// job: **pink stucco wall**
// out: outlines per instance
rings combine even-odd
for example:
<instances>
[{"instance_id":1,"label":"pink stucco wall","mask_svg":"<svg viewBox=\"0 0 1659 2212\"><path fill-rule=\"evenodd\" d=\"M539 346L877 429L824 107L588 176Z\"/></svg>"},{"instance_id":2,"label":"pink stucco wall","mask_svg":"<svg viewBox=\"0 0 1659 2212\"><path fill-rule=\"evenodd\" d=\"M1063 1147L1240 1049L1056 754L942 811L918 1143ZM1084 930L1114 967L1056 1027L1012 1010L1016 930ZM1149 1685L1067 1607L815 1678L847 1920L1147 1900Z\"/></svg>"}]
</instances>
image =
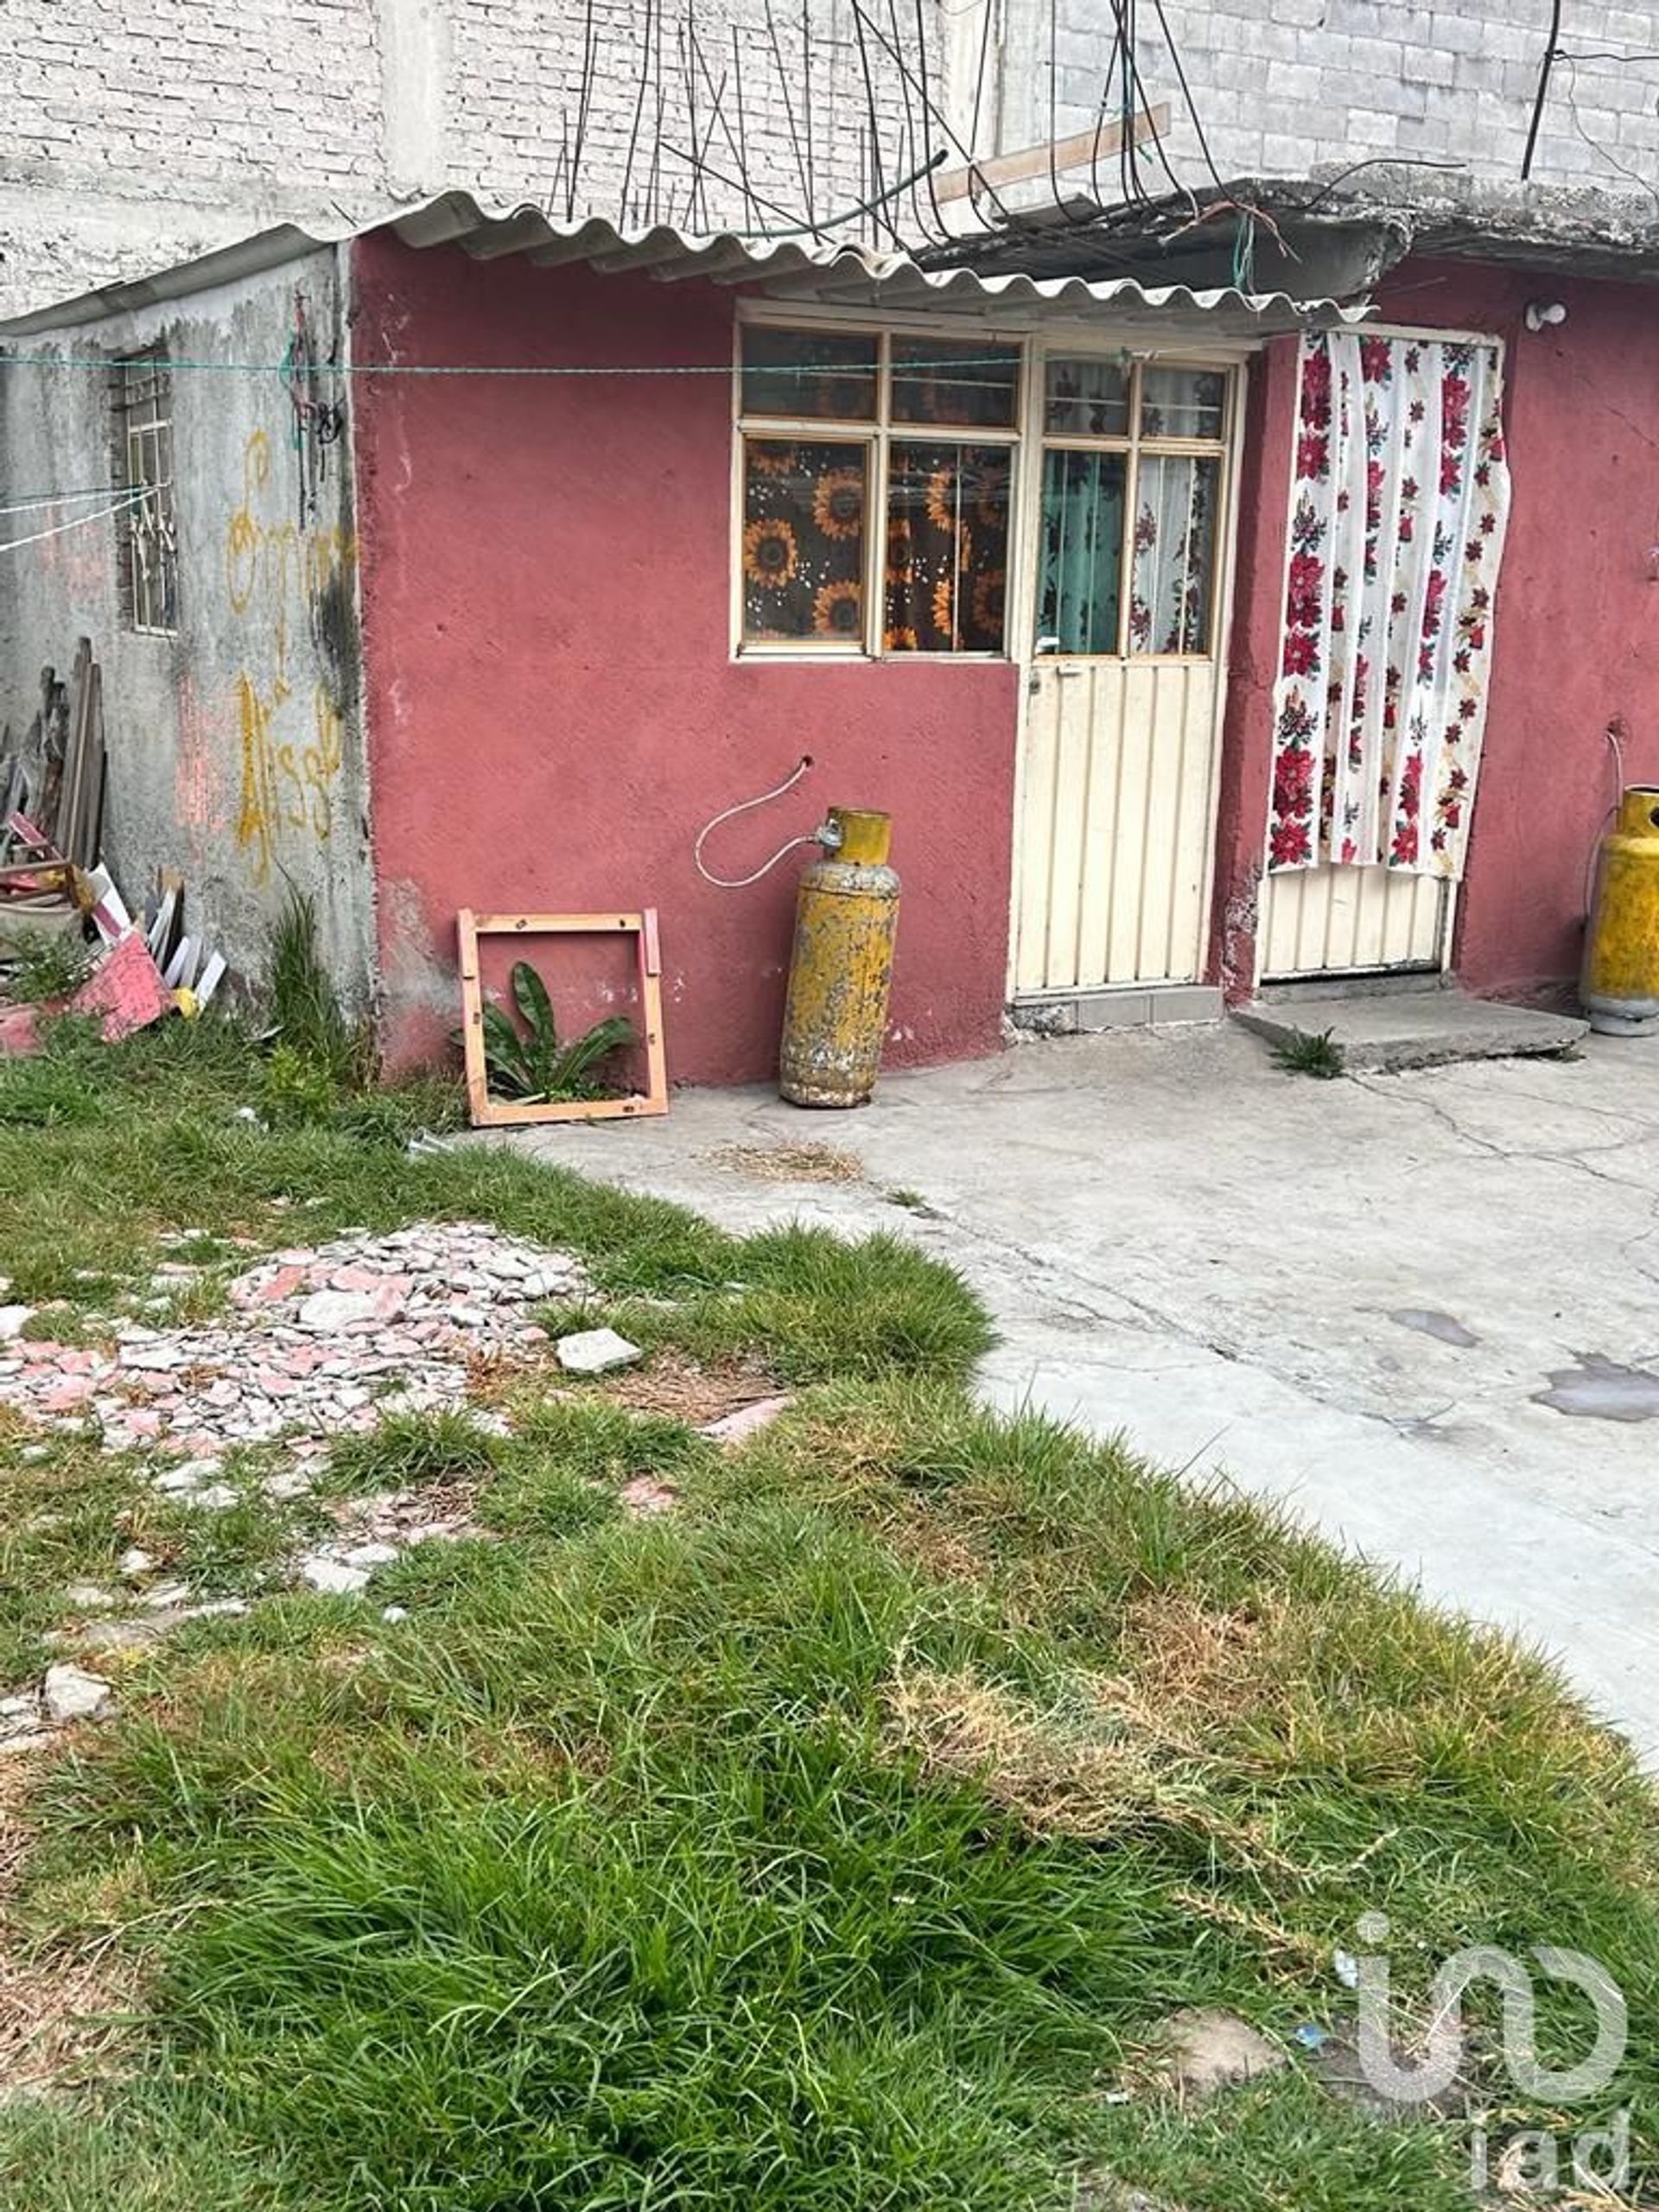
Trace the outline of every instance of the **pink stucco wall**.
<instances>
[{"instance_id":1,"label":"pink stucco wall","mask_svg":"<svg viewBox=\"0 0 1659 2212\"><path fill-rule=\"evenodd\" d=\"M726 375L361 379L356 429L364 635L385 1051L394 1066L432 1054L457 1020L454 918L459 906L512 911L659 907L671 1077L696 1083L762 1078L774 1070L798 855L751 890L710 889L693 870L694 834L718 810L777 782L808 752L817 767L787 800L728 827L708 854L717 873L741 874L836 803L891 810L904 893L887 1054L889 1065L969 1056L995 1049L1004 993L1016 690L1010 666L938 663L813 665L734 662L729 654L731 389ZM536 268L520 257L477 264L455 249L410 250L383 235L355 247L355 359L426 364L728 366L734 295L713 285Z\"/></svg>"},{"instance_id":2,"label":"pink stucco wall","mask_svg":"<svg viewBox=\"0 0 1659 2212\"><path fill-rule=\"evenodd\" d=\"M1607 725L1622 724L1630 780L1659 779L1659 591L1649 554L1659 531L1659 292L1461 264L1407 263L1379 295L1380 315L1389 325L1494 334L1506 340L1506 427L1514 488L1511 518L1496 607L1489 718L1453 949L1456 974L1473 990L1520 996L1548 991L1576 976L1582 943L1586 866L1615 787ZM1248 995L1253 973L1255 920L1268 803L1270 704L1283 561L1295 378L1295 340L1277 340L1254 368L1219 831L1214 961L1231 997ZM1534 334L1523 327L1529 301L1564 302L1567 323Z\"/></svg>"}]
</instances>

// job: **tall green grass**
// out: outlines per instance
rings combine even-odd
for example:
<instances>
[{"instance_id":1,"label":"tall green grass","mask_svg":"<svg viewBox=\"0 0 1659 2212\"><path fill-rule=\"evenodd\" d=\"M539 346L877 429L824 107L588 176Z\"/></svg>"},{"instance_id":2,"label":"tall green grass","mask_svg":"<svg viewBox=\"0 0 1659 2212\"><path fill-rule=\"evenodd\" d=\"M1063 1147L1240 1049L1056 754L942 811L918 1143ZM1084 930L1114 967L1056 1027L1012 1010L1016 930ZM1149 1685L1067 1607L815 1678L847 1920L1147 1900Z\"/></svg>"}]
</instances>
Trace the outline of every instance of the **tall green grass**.
<instances>
[{"instance_id":1,"label":"tall green grass","mask_svg":"<svg viewBox=\"0 0 1659 2212\"><path fill-rule=\"evenodd\" d=\"M1116 2212L1131 2186L1191 2212L1467 2212L1466 2156L1455 2118L1384 2124L1332 2098L1305 2063L1198 2108L1159 2087L1156 2026L1181 2005L1231 2006L1297 2054L1300 2025L1343 2031L1353 2000L1332 1963L1364 1911L1387 1912L1408 2015L1441 1957L1466 1943L1562 1943L1595 1955L1630 2000L1630 2050L1610 2095L1569 2126L1635 2112L1638 2202L1659 2193L1659 1833L1651 1788L1535 1656L1437 1613L1250 1503L1192 1486L1049 1421L988 1414L962 1387L988 1332L962 1284L899 1238L852 1245L800 1230L735 1240L672 1208L595 1189L492 1147L408 1159L381 1128L261 1131L238 1119L246 1047L204 1023L99 1058L73 1038L48 1055L54 1084L87 1109L41 1117L41 1091L0 1065L0 1266L85 1305L181 1227L280 1244L428 1216L477 1218L583 1254L612 1317L646 1347L763 1362L803 1395L740 1452L602 1398L514 1392L512 1439L454 1416L393 1416L334 1455L335 1490L465 1485L483 1535L412 1548L359 1601L286 1593L189 1630L123 1674L121 1713L37 1777L0 1939L35 1970L118 1959L136 1996L96 2078L0 2104L0 2206L33 2212ZM0 1560L26 1592L1 1618L18 1662L41 1658L54 1588L153 1536L218 1587L254 1587L315 1508L239 1510L198 1532L88 1438L24 1462L16 1430L0 1437ZM1553 2063L1583 2047L1584 2021L1544 1987L1540 2043ZM631 1521L619 1493L645 1472L672 1487L672 1515ZM1522 2122L1498 2069L1483 2017L1475 2088Z\"/></svg>"}]
</instances>

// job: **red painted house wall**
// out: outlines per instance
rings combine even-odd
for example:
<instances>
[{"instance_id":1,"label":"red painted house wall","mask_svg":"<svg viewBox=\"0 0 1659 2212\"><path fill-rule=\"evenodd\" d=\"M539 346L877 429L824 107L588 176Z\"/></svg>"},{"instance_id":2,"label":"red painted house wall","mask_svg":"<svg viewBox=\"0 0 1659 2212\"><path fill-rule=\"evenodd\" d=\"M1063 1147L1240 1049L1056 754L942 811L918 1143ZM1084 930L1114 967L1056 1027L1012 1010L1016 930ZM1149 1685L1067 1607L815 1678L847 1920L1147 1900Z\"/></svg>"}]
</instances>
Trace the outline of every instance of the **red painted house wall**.
<instances>
[{"instance_id":1,"label":"red painted house wall","mask_svg":"<svg viewBox=\"0 0 1659 2212\"><path fill-rule=\"evenodd\" d=\"M1472 990L1518 996L1543 993L1575 977L1583 942L1586 867L1616 786L1607 725L1623 725L1627 779L1659 781L1659 593L1649 553L1659 534L1659 292L1461 263L1406 262L1377 296L1385 323L1493 334L1506 341L1506 431L1513 483L1512 511L1497 600L1489 715L1453 946L1453 969ZM1267 808L1274 664L1282 582L1295 377L1295 340L1281 340L1254 366L1219 830L1214 961L1231 997L1249 995ZM1534 334L1523 327L1529 301L1565 303L1567 323Z\"/></svg>"},{"instance_id":2,"label":"red painted house wall","mask_svg":"<svg viewBox=\"0 0 1659 2212\"><path fill-rule=\"evenodd\" d=\"M1016 690L1011 666L927 662L823 665L733 661L729 655L732 441L728 377L362 378L355 434L384 1049L394 1067L433 1055L458 1020L454 912L659 907L671 1077L695 1083L763 1078L774 1071L798 855L753 889L724 893L701 881L690 856L695 833L716 810L775 784L809 751L817 768L786 799L718 833L707 856L717 874L741 874L836 803L890 810L904 891L888 1045L889 1065L965 1057L996 1047L1005 976ZM712 285L537 268L518 257L479 264L457 249L412 251L382 235L355 245L354 359L429 364L729 366L734 296Z\"/></svg>"},{"instance_id":3,"label":"red painted house wall","mask_svg":"<svg viewBox=\"0 0 1659 2212\"><path fill-rule=\"evenodd\" d=\"M1295 424L1297 340L1275 340L1249 365L1239 492L1233 609L1217 800L1217 879L1211 912L1211 982L1219 982L1230 1004L1249 999L1254 988L1260 890L1264 860L1272 762L1273 691L1278 671L1283 601L1285 550Z\"/></svg>"}]
</instances>

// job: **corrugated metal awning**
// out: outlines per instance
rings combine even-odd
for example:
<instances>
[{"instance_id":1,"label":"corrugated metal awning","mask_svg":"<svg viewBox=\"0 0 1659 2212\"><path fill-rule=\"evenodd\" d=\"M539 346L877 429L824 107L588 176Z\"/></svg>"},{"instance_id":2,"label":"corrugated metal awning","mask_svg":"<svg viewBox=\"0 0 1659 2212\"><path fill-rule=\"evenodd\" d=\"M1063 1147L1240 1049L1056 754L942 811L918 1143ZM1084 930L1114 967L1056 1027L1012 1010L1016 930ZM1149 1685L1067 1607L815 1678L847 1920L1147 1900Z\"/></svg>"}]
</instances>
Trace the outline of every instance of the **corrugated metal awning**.
<instances>
[{"instance_id":1,"label":"corrugated metal awning","mask_svg":"<svg viewBox=\"0 0 1659 2212\"><path fill-rule=\"evenodd\" d=\"M1282 291L1252 296L1230 286L1196 291L1183 284L1147 285L1135 277L1033 276L1014 270L983 275L969 265L931 270L904 253L857 243L724 233L702 238L665 226L625 233L602 217L560 226L533 207L493 214L466 194L455 192L385 225L404 243L420 248L454 243L480 259L519 253L542 267L579 261L603 274L639 271L664 283L700 278L805 304L864 307L897 313L957 313L1010 326L1053 319L1091 318L1109 308L1115 325L1154 332L1199 322L1211 336L1262 336L1315 321L1359 321L1371 310L1325 300L1299 303Z\"/></svg>"},{"instance_id":2,"label":"corrugated metal awning","mask_svg":"<svg viewBox=\"0 0 1659 2212\"><path fill-rule=\"evenodd\" d=\"M633 271L666 283L696 278L746 289L768 298L910 314L957 313L1009 328L1051 320L1094 320L1105 313L1127 338L1143 338L1180 327L1218 340L1255 339L1312 322L1361 321L1370 308L1326 300L1298 302L1282 291L1253 295L1230 286L1196 290L1183 284L1150 285L1130 276L1033 276L1007 269L984 275L969 266L927 270L906 253L845 241L723 232L702 237L664 226L624 232L602 217L561 226L534 207L492 210L458 191L411 211L330 236L283 226L149 277L111 286L0 324L0 339L17 338L84 324L236 281L346 238L388 232L416 250L453 244L480 260L520 255L539 267L580 263L604 275Z\"/></svg>"}]
</instances>

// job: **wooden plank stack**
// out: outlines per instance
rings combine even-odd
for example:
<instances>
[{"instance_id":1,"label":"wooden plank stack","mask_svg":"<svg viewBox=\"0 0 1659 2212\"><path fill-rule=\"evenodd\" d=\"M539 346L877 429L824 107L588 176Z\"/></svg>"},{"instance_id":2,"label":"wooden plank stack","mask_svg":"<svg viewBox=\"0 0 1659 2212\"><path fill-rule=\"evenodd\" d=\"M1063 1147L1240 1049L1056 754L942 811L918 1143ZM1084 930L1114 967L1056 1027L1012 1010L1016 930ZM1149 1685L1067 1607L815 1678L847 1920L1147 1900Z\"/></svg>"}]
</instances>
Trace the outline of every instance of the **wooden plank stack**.
<instances>
[{"instance_id":1,"label":"wooden plank stack","mask_svg":"<svg viewBox=\"0 0 1659 2212\"><path fill-rule=\"evenodd\" d=\"M82 638L66 683L51 666L42 670L41 705L21 747L11 747L9 731L0 735L0 957L8 930L96 935L101 942L100 975L119 949L125 970L154 970L155 993L180 994L178 1003L194 1012L212 999L226 971L221 955L184 932L184 879L165 868L157 871L155 894L137 922L103 861L102 843L107 772L101 673L89 639Z\"/></svg>"},{"instance_id":2,"label":"wooden plank stack","mask_svg":"<svg viewBox=\"0 0 1659 2212\"><path fill-rule=\"evenodd\" d=\"M0 762L0 912L36 927L67 926L64 909L73 910L73 883L65 868L89 873L99 863L106 775L101 674L89 640L82 638L67 685L49 666L41 671L41 704L23 747Z\"/></svg>"}]
</instances>

